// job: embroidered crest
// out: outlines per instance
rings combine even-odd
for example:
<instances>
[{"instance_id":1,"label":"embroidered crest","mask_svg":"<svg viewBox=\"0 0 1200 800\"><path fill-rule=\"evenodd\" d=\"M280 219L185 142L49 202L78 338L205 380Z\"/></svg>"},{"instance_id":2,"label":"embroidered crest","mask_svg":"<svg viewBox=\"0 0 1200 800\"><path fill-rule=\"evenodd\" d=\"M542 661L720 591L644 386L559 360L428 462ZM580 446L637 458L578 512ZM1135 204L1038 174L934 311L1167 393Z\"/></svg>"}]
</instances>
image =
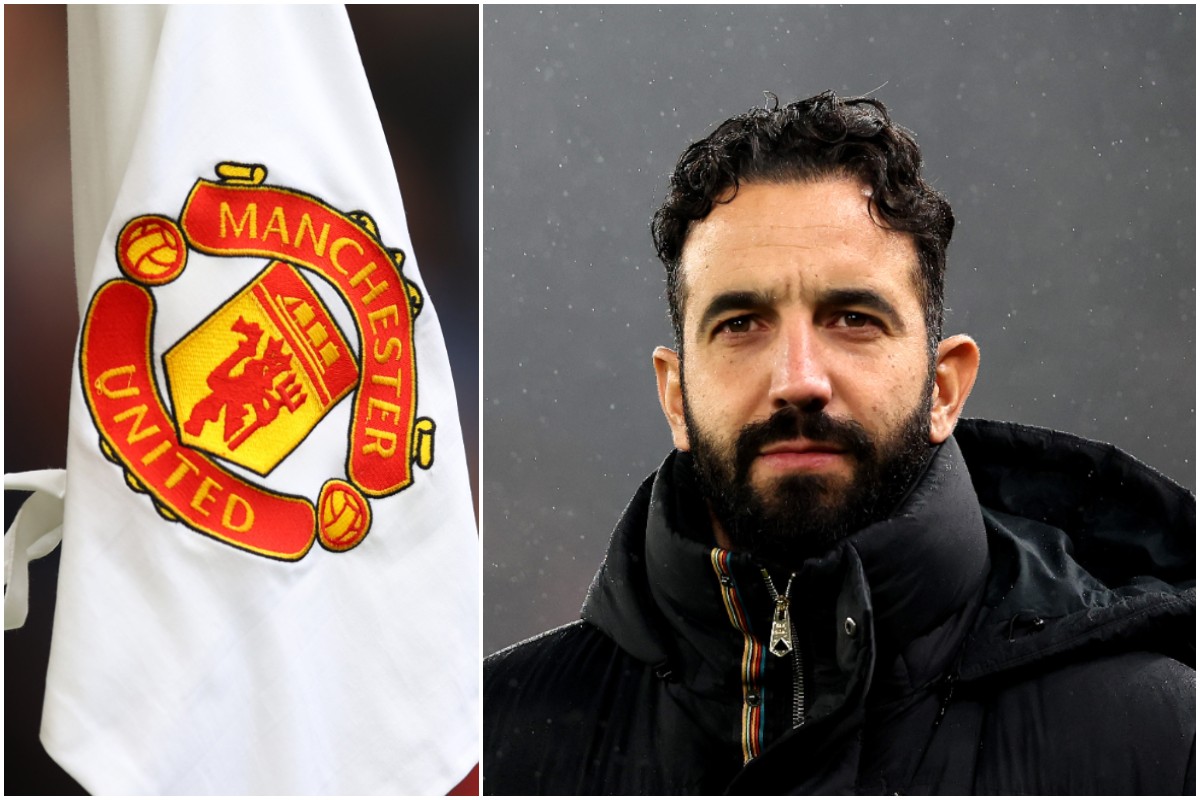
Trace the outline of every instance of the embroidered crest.
<instances>
[{"instance_id":1,"label":"embroidered crest","mask_svg":"<svg viewBox=\"0 0 1200 800\"><path fill-rule=\"evenodd\" d=\"M124 277L107 282L94 294L86 315L80 354L81 383L106 456L122 467L129 487L149 495L160 515L246 551L282 560L302 559L317 538L331 552L355 548L369 532L372 517L369 499L392 495L413 483L413 465L427 469L433 462L434 421L416 416L417 379L412 327L422 305L421 293L402 276L403 252L385 247L373 220L364 212L342 213L317 198L292 189L265 185L266 167L225 162L217 166L218 181L196 180L177 221L154 213L128 221L117 239L116 258ZM188 267L188 250L221 258L264 257L269 262L251 281L166 349L162 356L166 397L154 372L155 291L178 279ZM280 492L243 475L270 476L349 394L353 394L344 476L329 476L316 499ZM343 329L316 285L333 288L353 321L353 329Z\"/></svg>"}]
</instances>

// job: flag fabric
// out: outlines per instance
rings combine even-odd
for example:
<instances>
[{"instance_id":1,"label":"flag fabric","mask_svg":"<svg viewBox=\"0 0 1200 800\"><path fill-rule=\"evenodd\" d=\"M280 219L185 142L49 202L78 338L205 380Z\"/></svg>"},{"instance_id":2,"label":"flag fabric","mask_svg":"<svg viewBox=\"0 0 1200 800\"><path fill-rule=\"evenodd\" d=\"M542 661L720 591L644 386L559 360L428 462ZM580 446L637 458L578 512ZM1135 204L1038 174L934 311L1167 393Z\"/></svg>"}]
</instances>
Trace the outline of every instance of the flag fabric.
<instances>
[{"instance_id":1,"label":"flag fabric","mask_svg":"<svg viewBox=\"0 0 1200 800\"><path fill-rule=\"evenodd\" d=\"M58 476L6 477L6 484L41 489L31 512L6 535L6 626L20 622L10 576L54 544L60 495L62 554L42 731L46 751L90 792L98 794L445 794L479 760L479 548L449 366L435 310L423 288L390 158L344 8L335 6L72 6L69 11L72 177L78 300L82 322L74 367L65 491Z\"/></svg>"}]
</instances>

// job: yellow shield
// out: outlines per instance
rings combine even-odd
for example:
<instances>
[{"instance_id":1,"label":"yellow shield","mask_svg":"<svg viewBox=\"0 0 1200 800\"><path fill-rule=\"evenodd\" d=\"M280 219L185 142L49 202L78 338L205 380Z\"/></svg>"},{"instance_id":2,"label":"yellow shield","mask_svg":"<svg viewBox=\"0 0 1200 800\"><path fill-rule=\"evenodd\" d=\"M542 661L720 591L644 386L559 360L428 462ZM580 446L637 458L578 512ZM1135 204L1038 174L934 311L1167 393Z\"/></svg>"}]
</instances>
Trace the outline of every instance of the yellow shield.
<instances>
[{"instance_id":1,"label":"yellow shield","mask_svg":"<svg viewBox=\"0 0 1200 800\"><path fill-rule=\"evenodd\" d=\"M265 476L281 462L358 382L359 372L352 350L319 297L294 266L275 261L257 278L167 351L164 360L180 441Z\"/></svg>"}]
</instances>

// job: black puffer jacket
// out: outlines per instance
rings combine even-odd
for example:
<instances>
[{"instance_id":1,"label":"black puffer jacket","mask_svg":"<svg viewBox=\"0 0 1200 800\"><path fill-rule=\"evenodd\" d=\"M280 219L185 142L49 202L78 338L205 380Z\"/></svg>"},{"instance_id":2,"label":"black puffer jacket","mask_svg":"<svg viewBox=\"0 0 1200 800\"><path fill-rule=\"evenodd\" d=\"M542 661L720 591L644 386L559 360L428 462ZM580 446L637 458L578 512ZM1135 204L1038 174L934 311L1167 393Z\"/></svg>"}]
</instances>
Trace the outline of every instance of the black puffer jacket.
<instances>
[{"instance_id":1,"label":"black puffer jacket","mask_svg":"<svg viewBox=\"0 0 1200 800\"><path fill-rule=\"evenodd\" d=\"M716 549L686 454L673 453L627 507L577 622L495 654L485 664L484 792L489 794L868 793L1195 794L1194 496L1113 447L1046 430L967 420L938 453L894 517L854 534L792 577L788 612L796 648L780 657L770 652L773 618L790 576L764 570L745 554Z\"/></svg>"}]
</instances>

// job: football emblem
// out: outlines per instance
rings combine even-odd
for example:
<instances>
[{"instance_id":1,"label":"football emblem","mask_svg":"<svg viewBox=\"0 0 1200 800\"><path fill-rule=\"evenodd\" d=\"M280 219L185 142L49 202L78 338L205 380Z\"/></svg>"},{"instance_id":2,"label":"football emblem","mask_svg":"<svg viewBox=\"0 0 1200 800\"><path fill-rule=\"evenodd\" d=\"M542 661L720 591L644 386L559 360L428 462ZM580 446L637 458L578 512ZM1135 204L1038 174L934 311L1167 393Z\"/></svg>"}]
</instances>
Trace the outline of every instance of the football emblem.
<instances>
[{"instance_id":1,"label":"football emblem","mask_svg":"<svg viewBox=\"0 0 1200 800\"><path fill-rule=\"evenodd\" d=\"M366 533L370 525L370 509L364 497L352 486L343 481L334 479L327 482L322 488L318 503L320 521L319 526L319 533L321 544L328 549L338 551L349 549L358 544Z\"/></svg>"},{"instance_id":2,"label":"football emblem","mask_svg":"<svg viewBox=\"0 0 1200 800\"><path fill-rule=\"evenodd\" d=\"M284 561L298 561L319 541L324 549L339 554L359 546L372 526L372 503L406 489L434 460L435 423L418 415L414 324L423 304L421 292L403 273L404 252L386 246L376 223L366 211L343 211L293 188L267 185L265 165L225 162L216 166L218 181L197 179L176 220L160 214L139 215L120 228L114 253L122 274L95 291L86 314L79 356L80 381L105 457L122 467L129 488L147 495L160 516L247 552ZM252 280L222 302L199 292L198 323L171 344L159 341L158 302L191 303L190 283L222 259L267 259ZM303 451L304 470L326 479L315 499L293 485L297 466L275 472L287 459ZM314 433L346 448L300 447ZM349 429L330 437L332 416L338 416ZM168 290L158 288L179 278L186 268L190 277ZM202 254L188 267L188 250ZM344 412L331 414L345 400Z\"/></svg>"},{"instance_id":3,"label":"football emblem","mask_svg":"<svg viewBox=\"0 0 1200 800\"><path fill-rule=\"evenodd\" d=\"M187 250L182 233L174 221L159 215L145 215L136 218L125 225L118 239L117 253L119 265L124 273L134 280L147 285L162 285L170 282L182 273L187 261Z\"/></svg>"}]
</instances>

